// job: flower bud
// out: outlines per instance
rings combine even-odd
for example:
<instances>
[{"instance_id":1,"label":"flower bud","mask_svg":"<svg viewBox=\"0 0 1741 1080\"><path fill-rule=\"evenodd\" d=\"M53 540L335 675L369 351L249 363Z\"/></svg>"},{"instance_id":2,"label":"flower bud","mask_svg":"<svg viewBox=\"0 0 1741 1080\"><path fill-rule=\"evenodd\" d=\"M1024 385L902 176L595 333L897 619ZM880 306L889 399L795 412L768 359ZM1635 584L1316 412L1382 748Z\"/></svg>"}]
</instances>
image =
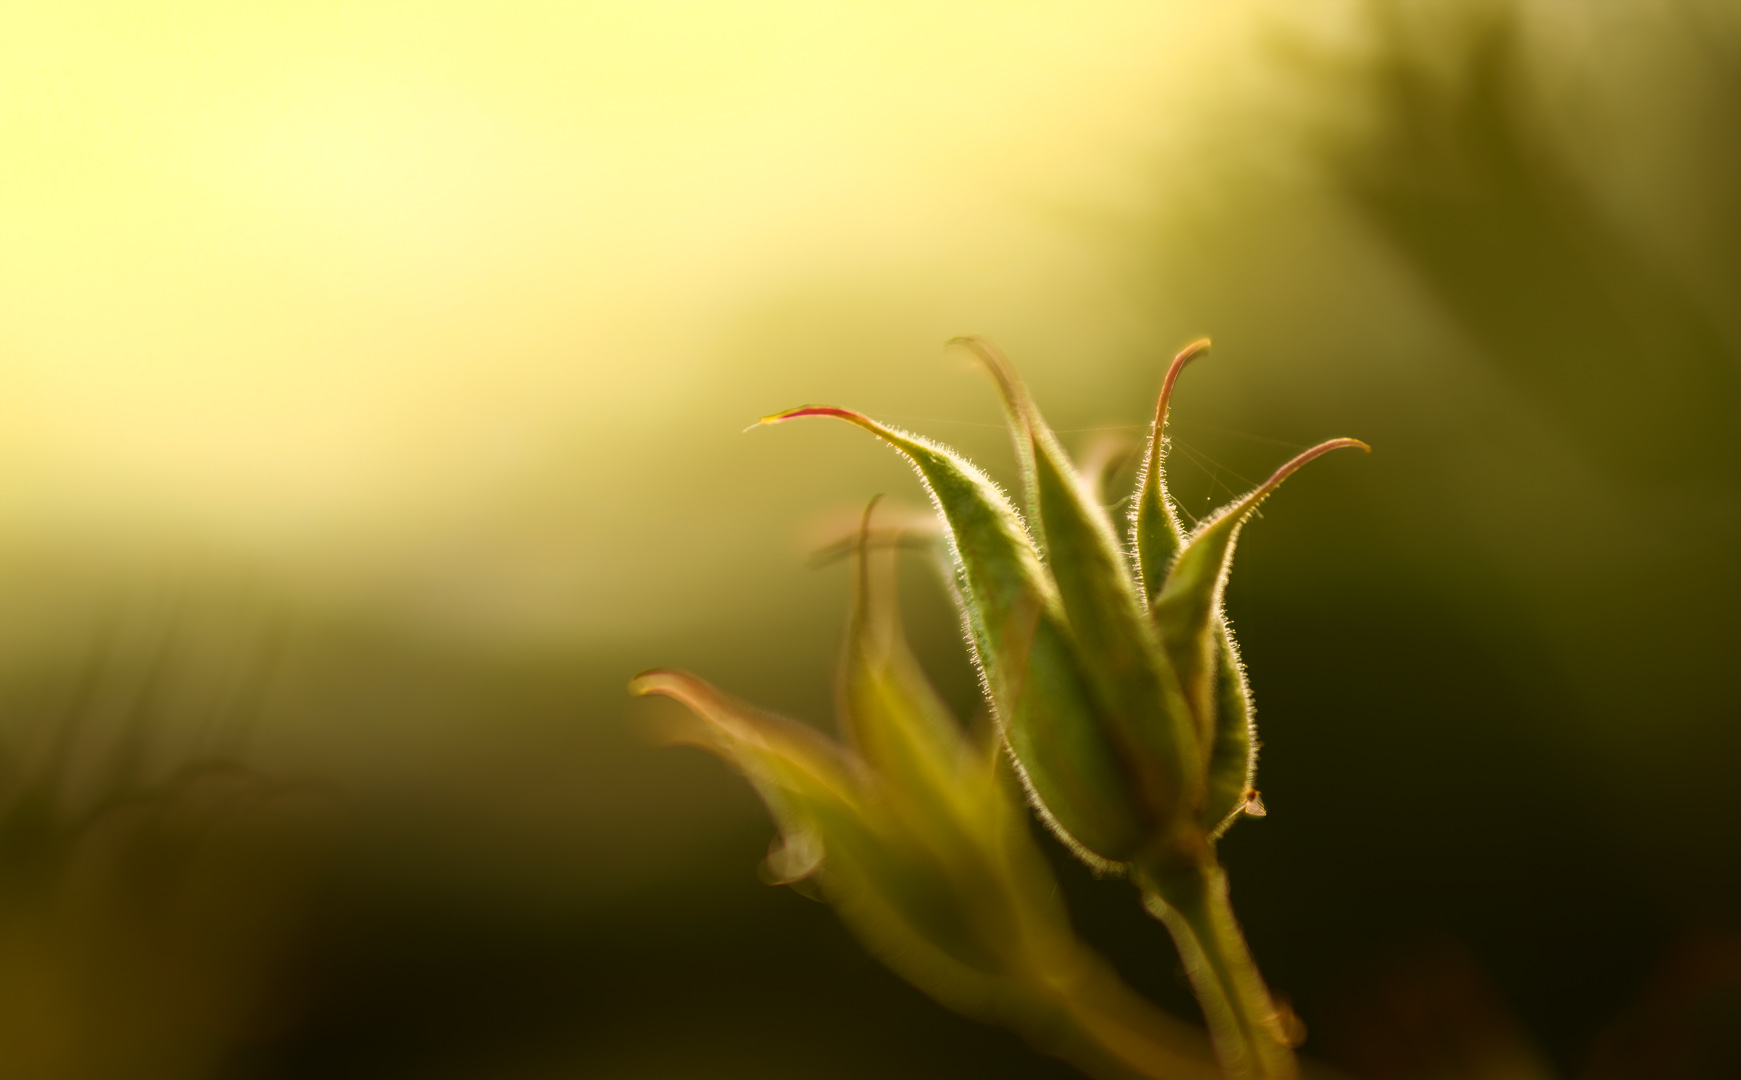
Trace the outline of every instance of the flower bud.
<instances>
[{"instance_id":1,"label":"flower bud","mask_svg":"<svg viewBox=\"0 0 1741 1080\"><path fill-rule=\"evenodd\" d=\"M1003 738L1040 814L1083 859L1099 869L1202 864L1213 841L1247 805L1256 746L1245 674L1220 607L1238 532L1260 502L1297 468L1331 449L1365 445L1350 439L1330 440L1295 457L1258 488L1213 514L1187 535L1164 484L1165 419L1177 374L1209 344L1188 346L1169 369L1155 417L1133 513L1131 550L1121 543L1095 491L1069 459L1008 362L990 342L968 337L954 342L972 351L993 376L1010 416L1029 510L1025 519L987 475L948 448L845 409L811 405L764 418L764 424L812 415L840 418L875 434L911 461L943 519L969 642Z\"/></svg>"}]
</instances>

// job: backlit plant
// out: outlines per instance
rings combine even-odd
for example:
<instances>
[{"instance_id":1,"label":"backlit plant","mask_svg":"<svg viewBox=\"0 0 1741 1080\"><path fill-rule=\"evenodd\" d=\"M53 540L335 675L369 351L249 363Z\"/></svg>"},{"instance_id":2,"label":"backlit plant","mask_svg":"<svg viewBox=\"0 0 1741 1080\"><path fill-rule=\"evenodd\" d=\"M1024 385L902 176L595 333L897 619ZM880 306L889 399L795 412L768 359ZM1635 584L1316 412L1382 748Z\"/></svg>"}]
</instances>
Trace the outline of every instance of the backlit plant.
<instances>
[{"instance_id":1,"label":"backlit plant","mask_svg":"<svg viewBox=\"0 0 1741 1080\"><path fill-rule=\"evenodd\" d=\"M1233 915L1215 842L1241 815L1264 813L1253 783L1257 748L1249 688L1221 604L1238 534L1257 507L1289 474L1329 450L1366 445L1350 438L1327 441L1297 455L1252 491L1185 530L1165 482L1166 416L1178 374L1209 345L1198 341L1175 357L1162 386L1124 542L1098 496L1099 480L1073 465L1003 355L986 340L957 339L987 367L1008 411L1023 475L1025 516L982 471L946 447L842 408L809 405L764 418L763 424L816 415L843 419L879 437L913 464L934 503L951 560L953 591L1001 742L1034 808L1062 841L1098 872L1126 874L1175 942L1227 1076L1263 1078L1296 1076L1291 1019L1266 990ZM847 746L728 698L690 674L659 670L638 676L630 690L677 697L705 722L687 734L749 775L780 824L784 845L770 863L778 880L817 879L822 895L885 962L948 1006L1016 1027L1040 1045L1105 1075L1183 1075L1195 1059L1172 1026L1137 1005L1072 936L997 765L998 755L973 744L938 702L870 583L861 541L859 587L841 686Z\"/></svg>"}]
</instances>

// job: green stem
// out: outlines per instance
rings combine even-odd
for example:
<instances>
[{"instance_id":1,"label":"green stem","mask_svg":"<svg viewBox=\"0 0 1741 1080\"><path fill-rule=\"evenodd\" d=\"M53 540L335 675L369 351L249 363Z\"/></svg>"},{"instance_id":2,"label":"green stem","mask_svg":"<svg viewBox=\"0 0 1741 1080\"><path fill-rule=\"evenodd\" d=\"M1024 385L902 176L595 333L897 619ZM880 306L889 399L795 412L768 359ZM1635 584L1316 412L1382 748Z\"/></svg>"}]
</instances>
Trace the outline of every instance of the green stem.
<instances>
[{"instance_id":1,"label":"green stem","mask_svg":"<svg viewBox=\"0 0 1741 1080\"><path fill-rule=\"evenodd\" d=\"M1240 1080L1295 1080L1300 1070L1286 1038L1284 1021L1267 990L1246 945L1230 905L1225 871L1212 859L1188 868L1146 873L1138 876L1146 907L1168 928L1179 952L1192 987L1204 1013L1216 1051L1228 1076Z\"/></svg>"},{"instance_id":2,"label":"green stem","mask_svg":"<svg viewBox=\"0 0 1741 1080\"><path fill-rule=\"evenodd\" d=\"M1095 961L1077 978L1056 987L1059 1007L1077 1038L1057 1053L1087 1074L1105 1080L1221 1080L1222 1075L1200 1029L1160 1010L1122 983L1112 970Z\"/></svg>"}]
</instances>

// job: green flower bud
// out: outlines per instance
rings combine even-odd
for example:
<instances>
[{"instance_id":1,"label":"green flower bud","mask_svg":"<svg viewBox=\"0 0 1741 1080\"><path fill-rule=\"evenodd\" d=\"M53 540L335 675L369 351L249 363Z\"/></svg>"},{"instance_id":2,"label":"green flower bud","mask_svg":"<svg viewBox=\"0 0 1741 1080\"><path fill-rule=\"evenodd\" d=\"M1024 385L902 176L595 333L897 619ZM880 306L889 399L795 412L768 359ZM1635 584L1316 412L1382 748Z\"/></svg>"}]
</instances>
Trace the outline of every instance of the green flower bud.
<instances>
[{"instance_id":1,"label":"green flower bud","mask_svg":"<svg viewBox=\"0 0 1741 1080\"><path fill-rule=\"evenodd\" d=\"M1223 589L1239 531L1259 503L1298 467L1333 448L1366 446L1353 439L1331 440L1298 455L1258 488L1213 514L1187 535L1164 484L1165 416L1176 376L1209 343L1200 341L1178 355L1167 375L1153 425L1131 522L1133 552L1121 542L1092 484L1074 467L1008 362L990 342L971 337L954 342L974 352L994 378L1010 415L1029 509L1025 519L985 474L950 449L845 409L810 405L763 418L768 424L805 416L832 416L869 430L912 462L945 523L968 640L1005 742L1040 814L1081 857L1099 869L1194 867L1209 861L1209 847L1240 812L1261 810L1251 784L1256 747L1248 687L1222 609Z\"/></svg>"}]
</instances>

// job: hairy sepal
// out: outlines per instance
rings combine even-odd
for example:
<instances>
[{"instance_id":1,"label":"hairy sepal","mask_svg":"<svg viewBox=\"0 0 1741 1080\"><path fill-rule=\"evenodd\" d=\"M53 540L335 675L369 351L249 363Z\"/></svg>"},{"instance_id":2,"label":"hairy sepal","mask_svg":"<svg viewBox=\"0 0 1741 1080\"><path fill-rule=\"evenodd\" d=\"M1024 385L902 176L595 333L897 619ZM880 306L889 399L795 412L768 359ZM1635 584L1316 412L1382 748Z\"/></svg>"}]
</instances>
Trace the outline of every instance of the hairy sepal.
<instances>
[{"instance_id":1,"label":"hairy sepal","mask_svg":"<svg viewBox=\"0 0 1741 1080\"><path fill-rule=\"evenodd\" d=\"M775 424L802 417L820 416L843 420L874 434L902 454L914 466L945 524L975 648L989 676L997 658L991 644L1007 632L1012 614L1036 599L1049 606L1055 603L1037 553L1021 519L1005 495L984 473L948 448L923 437L884 425L852 410L829 406L804 406L762 418L760 424Z\"/></svg>"},{"instance_id":2,"label":"hairy sepal","mask_svg":"<svg viewBox=\"0 0 1741 1080\"><path fill-rule=\"evenodd\" d=\"M944 522L956 569L956 584L970 640L989 697L1020 774L1045 817L1065 841L1098 865L1122 861L1144 846L1146 826L1128 812L1139 797L1124 759L1124 747L1110 739L1054 586L1021 519L1002 491L980 470L950 450L921 437L889 427L853 411L829 406L806 406L763 418L769 424L810 415L842 419L876 435L905 456L918 472Z\"/></svg>"},{"instance_id":3,"label":"hairy sepal","mask_svg":"<svg viewBox=\"0 0 1741 1080\"><path fill-rule=\"evenodd\" d=\"M1215 629L1215 726L1207 770L1205 800L1198 824L1211 839L1218 839L1244 812L1255 779L1258 745L1250 693L1244 669L1225 619L1218 619Z\"/></svg>"},{"instance_id":4,"label":"hairy sepal","mask_svg":"<svg viewBox=\"0 0 1741 1080\"><path fill-rule=\"evenodd\" d=\"M1334 439L1320 444L1292 458L1256 489L1208 517L1189 538L1173 564L1152 607L1153 618L1194 711L1213 725L1217 634L1225 633L1221 621L1223 591L1240 530L1261 502L1289 476L1309 461L1339 448L1370 449L1355 439ZM1230 717L1229 722L1237 724L1240 718Z\"/></svg>"},{"instance_id":5,"label":"hairy sepal","mask_svg":"<svg viewBox=\"0 0 1741 1080\"><path fill-rule=\"evenodd\" d=\"M1008 409L1017 442L1030 463L1029 494L1045 544L1046 564L1056 588L1077 659L1094 695L1097 720L1124 767L1137 802L1124 808L1152 838L1200 803L1201 763L1192 716L1175 675L1144 612L1139 589L1107 513L1088 489L1008 361L994 345L980 338L962 338L952 342L973 351L992 375Z\"/></svg>"},{"instance_id":6,"label":"hairy sepal","mask_svg":"<svg viewBox=\"0 0 1741 1080\"><path fill-rule=\"evenodd\" d=\"M1175 356L1165 377L1152 422L1131 513L1132 542L1135 552L1137 574L1143 585L1145 602L1152 599L1164 582L1168 568L1184 545L1186 535L1166 485L1165 460L1168 448L1166 425L1171 396L1179 375L1191 361L1209 352L1210 340L1202 339L1187 346Z\"/></svg>"},{"instance_id":7,"label":"hairy sepal","mask_svg":"<svg viewBox=\"0 0 1741 1080\"><path fill-rule=\"evenodd\" d=\"M1245 810L1247 793L1254 784L1258 746L1249 685L1230 629L1223 614L1215 613L1214 706L1209 715L1198 715L1196 725L1207 758L1204 802L1198 824L1211 839L1218 838ZM1181 373L1193 361L1207 354L1212 343L1200 338L1177 353L1170 364L1157 401L1131 512L1131 544L1139 578L1144 584L1146 606L1165 582L1169 567L1185 545L1187 536L1168 488L1165 464L1170 443L1167 429L1171 399Z\"/></svg>"}]
</instances>

